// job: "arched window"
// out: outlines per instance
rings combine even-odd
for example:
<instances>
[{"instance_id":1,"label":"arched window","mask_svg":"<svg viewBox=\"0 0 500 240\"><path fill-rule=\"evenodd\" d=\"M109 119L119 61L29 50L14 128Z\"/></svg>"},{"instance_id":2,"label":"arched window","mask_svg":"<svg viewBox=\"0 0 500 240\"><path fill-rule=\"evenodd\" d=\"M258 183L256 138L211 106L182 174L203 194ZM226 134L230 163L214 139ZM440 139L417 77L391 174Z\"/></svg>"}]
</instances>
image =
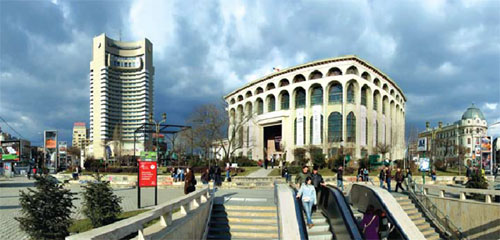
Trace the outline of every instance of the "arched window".
<instances>
[{"instance_id":1,"label":"arched window","mask_svg":"<svg viewBox=\"0 0 500 240\"><path fill-rule=\"evenodd\" d=\"M354 84L353 83L349 84L349 85L347 89L347 102L350 103L355 103L355 97Z\"/></svg>"},{"instance_id":2,"label":"arched window","mask_svg":"<svg viewBox=\"0 0 500 240\"><path fill-rule=\"evenodd\" d=\"M347 142L355 142L356 140L356 118L353 112L350 112L347 117Z\"/></svg>"},{"instance_id":3,"label":"arched window","mask_svg":"<svg viewBox=\"0 0 500 240\"><path fill-rule=\"evenodd\" d=\"M256 94L258 94L263 93L263 89L260 87L259 86L256 90Z\"/></svg>"},{"instance_id":4,"label":"arched window","mask_svg":"<svg viewBox=\"0 0 500 240\"><path fill-rule=\"evenodd\" d=\"M370 75L366 72L362 72L364 73L361 75L362 78L368 81L372 80L371 79Z\"/></svg>"},{"instance_id":5,"label":"arched window","mask_svg":"<svg viewBox=\"0 0 500 240\"><path fill-rule=\"evenodd\" d=\"M234 98L230 100L230 104L235 104L235 99Z\"/></svg>"},{"instance_id":6,"label":"arched window","mask_svg":"<svg viewBox=\"0 0 500 240\"><path fill-rule=\"evenodd\" d=\"M248 102L245 107L246 108L246 112L247 116L251 116L253 114L253 110L252 105L250 102Z\"/></svg>"},{"instance_id":7,"label":"arched window","mask_svg":"<svg viewBox=\"0 0 500 240\"><path fill-rule=\"evenodd\" d=\"M238 101L242 101L243 100L243 96L241 95L238 96Z\"/></svg>"},{"instance_id":8,"label":"arched window","mask_svg":"<svg viewBox=\"0 0 500 240\"><path fill-rule=\"evenodd\" d=\"M377 78L374 79L374 84L379 87L380 87L380 80Z\"/></svg>"},{"instance_id":9,"label":"arched window","mask_svg":"<svg viewBox=\"0 0 500 240\"><path fill-rule=\"evenodd\" d=\"M305 77L303 75L299 74L300 75L296 75L293 80L293 83L296 83L305 81Z\"/></svg>"},{"instance_id":10,"label":"arched window","mask_svg":"<svg viewBox=\"0 0 500 240\"><path fill-rule=\"evenodd\" d=\"M251 97L252 95L251 91L247 91L245 95L247 98Z\"/></svg>"},{"instance_id":11,"label":"arched window","mask_svg":"<svg viewBox=\"0 0 500 240\"><path fill-rule=\"evenodd\" d=\"M342 115L338 112L331 112L328 118L328 142L341 142L342 140Z\"/></svg>"},{"instance_id":12,"label":"arched window","mask_svg":"<svg viewBox=\"0 0 500 240\"><path fill-rule=\"evenodd\" d=\"M310 144L313 144L313 117L310 117ZM323 134L323 115L321 115L320 124L320 145L323 141L323 138L322 140Z\"/></svg>"},{"instance_id":13,"label":"arched window","mask_svg":"<svg viewBox=\"0 0 500 240\"><path fill-rule=\"evenodd\" d=\"M269 96L267 100L268 102L268 106L267 111L270 112L276 111L275 110L275 98L272 94L271 96Z\"/></svg>"},{"instance_id":14,"label":"arched window","mask_svg":"<svg viewBox=\"0 0 500 240\"><path fill-rule=\"evenodd\" d=\"M266 90L270 90L275 88L275 87L274 83L268 83L266 87Z\"/></svg>"},{"instance_id":15,"label":"arched window","mask_svg":"<svg viewBox=\"0 0 500 240\"><path fill-rule=\"evenodd\" d=\"M322 105L323 103L323 91L321 87L322 86L317 86L313 88L311 98L311 104L314 105Z\"/></svg>"},{"instance_id":16,"label":"arched window","mask_svg":"<svg viewBox=\"0 0 500 240\"><path fill-rule=\"evenodd\" d=\"M303 108L305 107L305 103L306 97L305 90L301 88L300 88L296 91L295 96L295 108Z\"/></svg>"},{"instance_id":17,"label":"arched window","mask_svg":"<svg viewBox=\"0 0 500 240\"><path fill-rule=\"evenodd\" d=\"M281 96L281 110L288 110L289 108L289 100L290 96L289 96L288 92L283 92Z\"/></svg>"},{"instance_id":18,"label":"arched window","mask_svg":"<svg viewBox=\"0 0 500 240\"><path fill-rule=\"evenodd\" d=\"M366 86L364 86L361 91L361 105L366 106L367 106L367 96L368 92Z\"/></svg>"},{"instance_id":19,"label":"arched window","mask_svg":"<svg viewBox=\"0 0 500 240\"><path fill-rule=\"evenodd\" d=\"M258 99L257 102L257 114L263 114L263 103L262 99Z\"/></svg>"},{"instance_id":20,"label":"arched window","mask_svg":"<svg viewBox=\"0 0 500 240\"><path fill-rule=\"evenodd\" d=\"M309 76L309 78L310 80L322 78L322 76L323 76L321 72L317 70L313 71Z\"/></svg>"},{"instance_id":21,"label":"arched window","mask_svg":"<svg viewBox=\"0 0 500 240\"><path fill-rule=\"evenodd\" d=\"M358 75L358 69L354 66L352 66L347 69L346 74L351 74Z\"/></svg>"},{"instance_id":22,"label":"arched window","mask_svg":"<svg viewBox=\"0 0 500 240\"><path fill-rule=\"evenodd\" d=\"M377 111L378 110L378 106L379 102L378 92L376 92L374 93L373 102L373 110Z\"/></svg>"},{"instance_id":23,"label":"arched window","mask_svg":"<svg viewBox=\"0 0 500 240\"><path fill-rule=\"evenodd\" d=\"M328 72L327 76L333 76L342 75L342 73L340 69L335 67L333 68L331 68Z\"/></svg>"},{"instance_id":24,"label":"arched window","mask_svg":"<svg viewBox=\"0 0 500 240\"><path fill-rule=\"evenodd\" d=\"M378 145L379 141L379 127L378 122L379 121L375 120L375 146Z\"/></svg>"},{"instance_id":25,"label":"arched window","mask_svg":"<svg viewBox=\"0 0 500 240\"><path fill-rule=\"evenodd\" d=\"M281 81L280 79L279 86L281 87L289 85L289 81L286 79L282 79Z\"/></svg>"},{"instance_id":26,"label":"arched window","mask_svg":"<svg viewBox=\"0 0 500 240\"><path fill-rule=\"evenodd\" d=\"M297 146L298 141L297 143L297 118L295 118L294 123L294 141ZM306 137L305 130L305 115L303 118L303 143L305 143L305 135Z\"/></svg>"},{"instance_id":27,"label":"arched window","mask_svg":"<svg viewBox=\"0 0 500 240\"><path fill-rule=\"evenodd\" d=\"M336 83L330 87L329 92L329 103L341 103L342 101L343 96L342 95L342 85Z\"/></svg>"}]
</instances>

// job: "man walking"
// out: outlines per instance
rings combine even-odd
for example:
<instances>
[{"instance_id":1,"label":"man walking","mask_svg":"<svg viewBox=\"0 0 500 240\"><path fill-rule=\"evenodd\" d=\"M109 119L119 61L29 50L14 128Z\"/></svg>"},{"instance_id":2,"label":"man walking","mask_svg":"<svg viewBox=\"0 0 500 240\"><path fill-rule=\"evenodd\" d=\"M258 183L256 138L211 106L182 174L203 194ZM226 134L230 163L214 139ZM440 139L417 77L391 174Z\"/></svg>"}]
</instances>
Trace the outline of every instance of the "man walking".
<instances>
[{"instance_id":1,"label":"man walking","mask_svg":"<svg viewBox=\"0 0 500 240\"><path fill-rule=\"evenodd\" d=\"M392 176L391 173L391 169L388 167L386 167L386 172L385 176L387 185L388 191L391 192L391 180Z\"/></svg>"},{"instance_id":2,"label":"man walking","mask_svg":"<svg viewBox=\"0 0 500 240\"><path fill-rule=\"evenodd\" d=\"M379 174L380 188L384 188L384 183L386 175L384 167L382 167Z\"/></svg>"},{"instance_id":3,"label":"man walking","mask_svg":"<svg viewBox=\"0 0 500 240\"><path fill-rule=\"evenodd\" d=\"M308 166L304 165L302 168L302 172L301 172L297 175L295 179L295 183L297 186L297 188L301 188L300 187L305 181L307 177L311 177L311 173L310 175Z\"/></svg>"},{"instance_id":4,"label":"man walking","mask_svg":"<svg viewBox=\"0 0 500 240\"><path fill-rule=\"evenodd\" d=\"M316 193L319 193L320 189L320 186L324 186L326 185L322 176L318 171L318 166L314 166L313 169L312 177L312 181L316 191Z\"/></svg>"},{"instance_id":5,"label":"man walking","mask_svg":"<svg viewBox=\"0 0 500 240\"><path fill-rule=\"evenodd\" d=\"M400 187L403 193L404 190L402 186L402 183L404 178L400 168L397 168L397 171L395 176L397 184L396 185L395 191L398 192L398 190Z\"/></svg>"},{"instance_id":6,"label":"man walking","mask_svg":"<svg viewBox=\"0 0 500 240\"><path fill-rule=\"evenodd\" d=\"M343 167L341 166L339 166L337 172L337 187L339 188L343 191L344 191L343 178Z\"/></svg>"}]
</instances>

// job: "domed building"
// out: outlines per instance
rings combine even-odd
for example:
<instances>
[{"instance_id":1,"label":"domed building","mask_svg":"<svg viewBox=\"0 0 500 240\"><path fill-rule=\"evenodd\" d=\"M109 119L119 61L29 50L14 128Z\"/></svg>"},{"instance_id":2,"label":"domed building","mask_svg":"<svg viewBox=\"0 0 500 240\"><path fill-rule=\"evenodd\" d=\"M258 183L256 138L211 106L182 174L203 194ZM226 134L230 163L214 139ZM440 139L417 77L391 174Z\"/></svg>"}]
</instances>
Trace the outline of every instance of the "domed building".
<instances>
[{"instance_id":1,"label":"domed building","mask_svg":"<svg viewBox=\"0 0 500 240\"><path fill-rule=\"evenodd\" d=\"M279 158L286 154L286 161L290 162L295 160L298 149L319 149L329 157L338 153L340 149L349 150L349 154L355 159L378 153L378 146L383 145L390 146L390 150L385 157L393 159L400 159L404 158L405 114L406 98L396 82L372 65L356 56L344 56L311 62L281 70L251 82L233 91L224 97L228 105L227 109L230 117L229 140L237 138L235 154L255 160L269 159L273 156Z\"/></svg>"},{"instance_id":2,"label":"domed building","mask_svg":"<svg viewBox=\"0 0 500 240\"><path fill-rule=\"evenodd\" d=\"M476 148L480 146L482 137L487 136L487 123L482 111L473 104L462 114L461 119L451 124L442 125L444 124L440 121L437 127L431 128L429 122L426 123L426 130L420 133L419 134L419 138L427 138L427 148L428 156L437 160L445 160L456 159L459 155L459 151L464 151L464 164L467 164L467 162L475 159L474 152Z\"/></svg>"}]
</instances>

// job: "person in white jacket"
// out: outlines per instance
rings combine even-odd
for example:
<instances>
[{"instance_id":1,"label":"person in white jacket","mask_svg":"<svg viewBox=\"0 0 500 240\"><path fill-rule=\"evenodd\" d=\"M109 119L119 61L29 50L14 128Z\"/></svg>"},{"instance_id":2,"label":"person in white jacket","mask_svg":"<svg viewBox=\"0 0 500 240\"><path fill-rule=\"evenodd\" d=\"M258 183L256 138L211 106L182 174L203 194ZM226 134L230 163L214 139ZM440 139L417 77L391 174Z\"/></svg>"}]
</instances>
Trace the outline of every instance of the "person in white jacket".
<instances>
[{"instance_id":1,"label":"person in white jacket","mask_svg":"<svg viewBox=\"0 0 500 240\"><path fill-rule=\"evenodd\" d=\"M316 193L314 186L313 184L312 186L312 179L311 177L307 177L305 181L305 184L302 184L297 194L296 198L301 198L304 210L306 212L307 224L309 228L312 228L314 225L311 218L312 207L317 204Z\"/></svg>"}]
</instances>

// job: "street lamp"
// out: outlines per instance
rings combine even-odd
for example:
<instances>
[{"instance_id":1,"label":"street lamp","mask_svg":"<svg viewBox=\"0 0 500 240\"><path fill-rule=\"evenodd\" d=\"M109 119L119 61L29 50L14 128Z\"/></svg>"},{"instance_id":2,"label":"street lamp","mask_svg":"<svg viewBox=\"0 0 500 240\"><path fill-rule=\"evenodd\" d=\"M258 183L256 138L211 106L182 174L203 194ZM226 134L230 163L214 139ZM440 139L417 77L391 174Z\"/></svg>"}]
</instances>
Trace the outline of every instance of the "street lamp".
<instances>
[{"instance_id":1,"label":"street lamp","mask_svg":"<svg viewBox=\"0 0 500 240\"><path fill-rule=\"evenodd\" d=\"M162 116L162 120L158 122L156 122L153 118L153 113L150 113L149 118L149 122L153 124L154 124L156 136L156 151L157 163L159 159L159 137L160 125L164 122L166 121L166 113L163 113ZM157 191L158 187L156 185L155 187L155 207L157 204ZM158 166L156 169L158 176Z\"/></svg>"}]
</instances>

